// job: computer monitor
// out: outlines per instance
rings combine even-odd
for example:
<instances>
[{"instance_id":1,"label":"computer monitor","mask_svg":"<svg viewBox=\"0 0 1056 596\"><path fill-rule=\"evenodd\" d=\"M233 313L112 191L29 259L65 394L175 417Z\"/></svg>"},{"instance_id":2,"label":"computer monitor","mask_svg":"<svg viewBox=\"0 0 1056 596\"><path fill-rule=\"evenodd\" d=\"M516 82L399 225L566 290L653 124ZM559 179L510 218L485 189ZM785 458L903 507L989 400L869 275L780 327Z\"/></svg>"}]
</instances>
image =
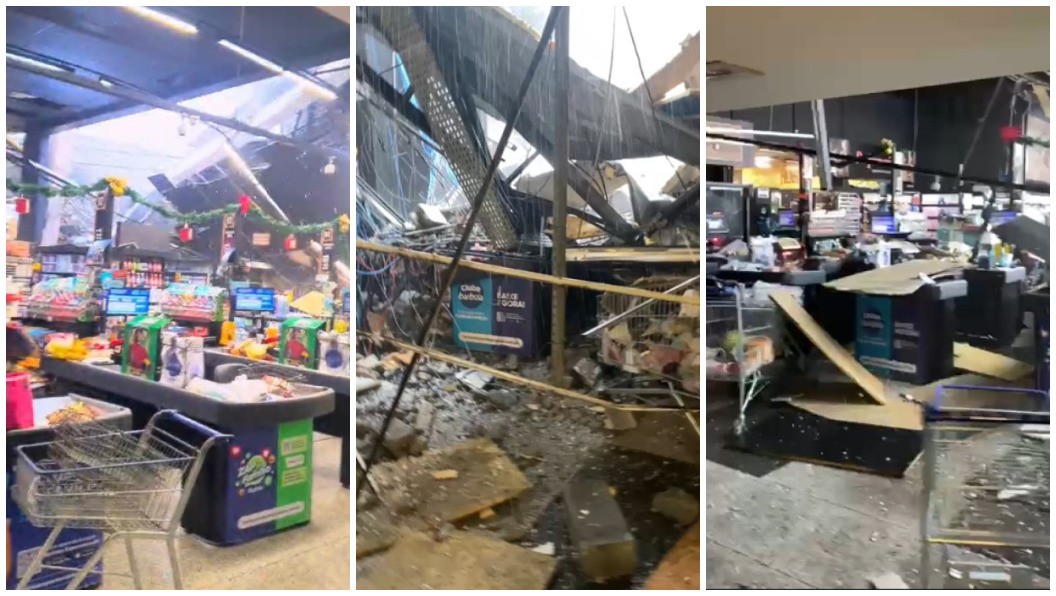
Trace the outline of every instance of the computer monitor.
<instances>
[{"instance_id":1,"label":"computer monitor","mask_svg":"<svg viewBox=\"0 0 1056 596\"><path fill-rule=\"evenodd\" d=\"M233 309L237 312L256 313L267 313L274 312L275 308L275 291L271 288L264 288L255 287L251 288L235 288Z\"/></svg>"},{"instance_id":2,"label":"computer monitor","mask_svg":"<svg viewBox=\"0 0 1056 596\"><path fill-rule=\"evenodd\" d=\"M873 215L871 222L871 230L873 234L895 234L898 230L896 221L894 215Z\"/></svg>"},{"instance_id":3,"label":"computer monitor","mask_svg":"<svg viewBox=\"0 0 1056 596\"><path fill-rule=\"evenodd\" d=\"M778 213L778 223L779 227L795 227L796 223L796 215L794 210L780 210Z\"/></svg>"},{"instance_id":4,"label":"computer monitor","mask_svg":"<svg viewBox=\"0 0 1056 596\"><path fill-rule=\"evenodd\" d=\"M1018 213L1011 211L996 211L991 215L990 222L991 226L996 226L1011 222L1018 216Z\"/></svg>"},{"instance_id":5,"label":"computer monitor","mask_svg":"<svg viewBox=\"0 0 1056 596\"><path fill-rule=\"evenodd\" d=\"M143 288L124 288L120 289L108 289L105 298L105 312L107 316L137 316L149 314L150 302L150 290Z\"/></svg>"}]
</instances>

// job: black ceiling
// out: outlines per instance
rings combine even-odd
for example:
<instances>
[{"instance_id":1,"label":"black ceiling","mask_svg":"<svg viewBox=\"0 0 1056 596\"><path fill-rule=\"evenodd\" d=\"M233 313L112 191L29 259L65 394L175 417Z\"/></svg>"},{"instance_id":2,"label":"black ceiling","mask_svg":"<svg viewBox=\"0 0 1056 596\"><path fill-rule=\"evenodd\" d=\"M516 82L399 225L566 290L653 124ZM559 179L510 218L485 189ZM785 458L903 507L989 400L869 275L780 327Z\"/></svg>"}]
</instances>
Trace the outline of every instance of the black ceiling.
<instances>
[{"instance_id":1,"label":"black ceiling","mask_svg":"<svg viewBox=\"0 0 1056 596\"><path fill-rule=\"evenodd\" d=\"M312 6L290 7L210 7L164 7L157 10L198 26L199 34L190 36L179 33L118 7L7 7L7 51L73 67L78 76L110 79L167 99L182 100L270 76L270 72L216 44L217 40L224 37L286 68L304 69L351 56L349 25ZM44 128L66 128L127 113L141 107L135 103L7 67L7 107L9 132L34 125ZM31 95L33 99L17 99L18 94Z\"/></svg>"}]
</instances>

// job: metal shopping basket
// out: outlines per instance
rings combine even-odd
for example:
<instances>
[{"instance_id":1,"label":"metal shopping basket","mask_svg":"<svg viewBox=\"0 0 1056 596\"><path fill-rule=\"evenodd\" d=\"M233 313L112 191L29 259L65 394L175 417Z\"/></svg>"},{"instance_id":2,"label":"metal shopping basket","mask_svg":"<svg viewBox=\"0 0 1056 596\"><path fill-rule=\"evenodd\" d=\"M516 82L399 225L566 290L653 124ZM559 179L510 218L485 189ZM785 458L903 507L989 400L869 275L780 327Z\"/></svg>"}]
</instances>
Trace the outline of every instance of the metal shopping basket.
<instances>
[{"instance_id":1,"label":"metal shopping basket","mask_svg":"<svg viewBox=\"0 0 1056 596\"><path fill-rule=\"evenodd\" d=\"M938 388L933 404L924 405L924 456L921 583L924 588L981 588L985 587L1032 588L1037 558L1047 561L1049 548L1049 405L1047 392L1015 388L952 385Z\"/></svg>"},{"instance_id":2,"label":"metal shopping basket","mask_svg":"<svg viewBox=\"0 0 1056 596\"><path fill-rule=\"evenodd\" d=\"M131 541L135 539L153 539L166 541L176 589L182 589L182 578L174 544L181 518L205 458L214 444L231 438L171 410L164 410L154 414L143 431L119 432L97 423L66 424L55 427L55 441L17 447L18 458L13 496L32 525L54 528L19 583L19 589L25 589L36 574L45 569L77 572L66 589L76 589L97 566L107 546L118 538L124 538L134 586L143 589ZM44 561L63 528L98 529L108 534L96 552L81 568L45 565ZM197 446L160 427L165 421L171 421L204 438Z\"/></svg>"}]
</instances>

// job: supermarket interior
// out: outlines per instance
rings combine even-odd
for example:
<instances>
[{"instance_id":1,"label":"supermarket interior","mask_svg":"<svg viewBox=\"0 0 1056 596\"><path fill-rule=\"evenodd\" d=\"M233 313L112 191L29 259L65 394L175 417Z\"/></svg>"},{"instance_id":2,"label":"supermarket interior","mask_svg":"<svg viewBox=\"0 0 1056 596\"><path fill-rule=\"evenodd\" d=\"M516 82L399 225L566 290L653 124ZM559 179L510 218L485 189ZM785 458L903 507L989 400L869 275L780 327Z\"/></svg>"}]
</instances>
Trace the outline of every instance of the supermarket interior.
<instances>
[{"instance_id":1,"label":"supermarket interior","mask_svg":"<svg viewBox=\"0 0 1056 596\"><path fill-rule=\"evenodd\" d=\"M8 589L350 589L350 63L349 7L7 7L7 201L6 284Z\"/></svg>"},{"instance_id":2,"label":"supermarket interior","mask_svg":"<svg viewBox=\"0 0 1056 596\"><path fill-rule=\"evenodd\" d=\"M706 385L706 589L985 589L1049 589L1050 567L1050 269L1050 32L1048 7L813 7L707 7L706 296L704 361Z\"/></svg>"}]
</instances>

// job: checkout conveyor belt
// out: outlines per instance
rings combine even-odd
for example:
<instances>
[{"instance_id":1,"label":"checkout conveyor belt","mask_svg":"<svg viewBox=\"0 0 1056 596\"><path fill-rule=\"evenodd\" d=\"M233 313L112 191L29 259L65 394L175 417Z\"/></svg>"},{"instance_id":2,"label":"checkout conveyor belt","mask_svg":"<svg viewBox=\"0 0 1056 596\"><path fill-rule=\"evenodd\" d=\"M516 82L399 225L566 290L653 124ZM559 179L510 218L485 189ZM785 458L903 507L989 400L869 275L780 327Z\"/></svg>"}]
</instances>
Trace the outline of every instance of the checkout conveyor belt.
<instances>
[{"instance_id":1,"label":"checkout conveyor belt","mask_svg":"<svg viewBox=\"0 0 1056 596\"><path fill-rule=\"evenodd\" d=\"M190 391L122 373L118 365L94 365L46 357L41 360L41 370L54 376L64 382L119 396L158 409L174 409L189 417L207 424L226 427L274 424L321 416L333 411L335 402L334 391L320 391L314 396L260 403L229 403L199 395Z\"/></svg>"},{"instance_id":2,"label":"checkout conveyor belt","mask_svg":"<svg viewBox=\"0 0 1056 596\"><path fill-rule=\"evenodd\" d=\"M341 484L346 488L350 488L350 455L351 447L350 440L351 412L350 408L351 396L351 378L303 368L269 363L269 365L284 368L303 376L307 384L331 389L335 396L335 406L332 412L316 418L313 425L317 432L341 438L342 442L342 450L339 476ZM204 362L206 370L209 374L218 366L226 364L239 364L248 366L260 364L258 361L230 354L215 348L207 348L204 352Z\"/></svg>"}]
</instances>

